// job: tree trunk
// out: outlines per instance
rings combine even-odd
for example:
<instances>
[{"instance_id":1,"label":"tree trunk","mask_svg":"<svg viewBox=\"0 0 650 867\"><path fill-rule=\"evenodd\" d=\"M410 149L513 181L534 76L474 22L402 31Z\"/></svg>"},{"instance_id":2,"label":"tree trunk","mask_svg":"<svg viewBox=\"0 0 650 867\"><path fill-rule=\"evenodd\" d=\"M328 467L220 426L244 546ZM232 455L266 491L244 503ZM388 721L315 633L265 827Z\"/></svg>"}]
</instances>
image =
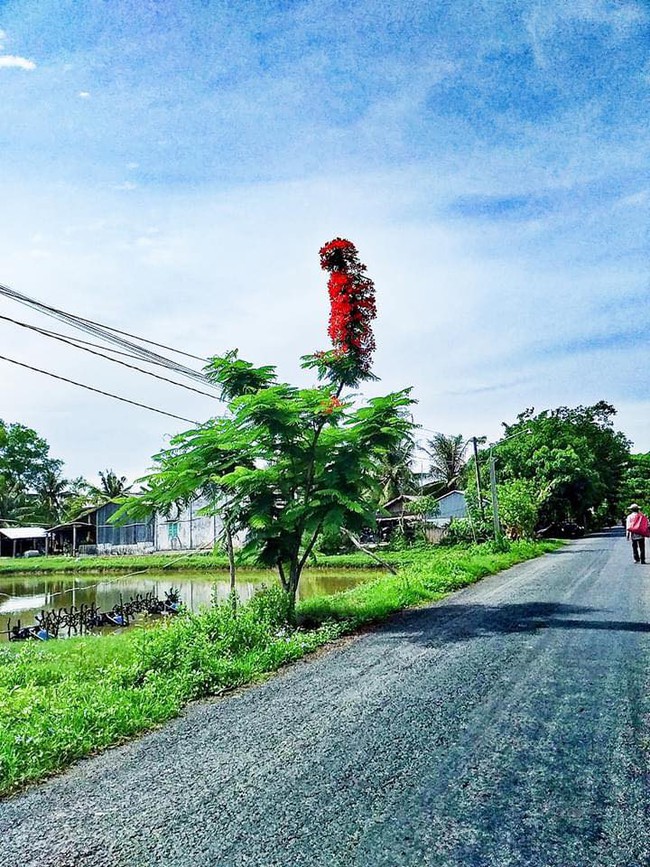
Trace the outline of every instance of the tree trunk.
<instances>
[{"instance_id":1,"label":"tree trunk","mask_svg":"<svg viewBox=\"0 0 650 867\"><path fill-rule=\"evenodd\" d=\"M283 590L287 595L289 601L288 612L288 620L291 625L295 626L296 622L296 616L295 612L297 591L301 574L302 568L300 560L297 558L292 560L287 564L288 568L288 573L281 561L278 561L278 570Z\"/></svg>"},{"instance_id":2,"label":"tree trunk","mask_svg":"<svg viewBox=\"0 0 650 867\"><path fill-rule=\"evenodd\" d=\"M289 579L289 587L288 592L290 596L290 607L289 611L290 615L290 621L294 626L296 623L296 612L295 614L297 592L302 569L299 560L291 564Z\"/></svg>"},{"instance_id":3,"label":"tree trunk","mask_svg":"<svg viewBox=\"0 0 650 867\"><path fill-rule=\"evenodd\" d=\"M391 565L380 558L373 552L363 546L357 537L345 528L341 528L342 532L350 539L355 547L387 569L396 576L399 572Z\"/></svg>"},{"instance_id":4,"label":"tree trunk","mask_svg":"<svg viewBox=\"0 0 650 867\"><path fill-rule=\"evenodd\" d=\"M284 567L282 561L278 559L277 564L278 572L280 579L282 588L285 592L289 592L289 583L287 579Z\"/></svg>"},{"instance_id":5,"label":"tree trunk","mask_svg":"<svg viewBox=\"0 0 650 867\"><path fill-rule=\"evenodd\" d=\"M232 532L227 524L225 530L225 540L229 566L230 586L230 591L229 596L232 607L236 612L237 604L236 577L236 569L232 536Z\"/></svg>"}]
</instances>

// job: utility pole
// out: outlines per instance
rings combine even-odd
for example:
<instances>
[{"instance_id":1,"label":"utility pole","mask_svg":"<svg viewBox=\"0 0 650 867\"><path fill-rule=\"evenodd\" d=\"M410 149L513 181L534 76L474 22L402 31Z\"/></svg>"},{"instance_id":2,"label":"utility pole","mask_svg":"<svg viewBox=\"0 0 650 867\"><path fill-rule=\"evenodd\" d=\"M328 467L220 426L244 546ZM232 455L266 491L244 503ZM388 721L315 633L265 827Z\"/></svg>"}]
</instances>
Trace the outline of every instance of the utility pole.
<instances>
[{"instance_id":1,"label":"utility pole","mask_svg":"<svg viewBox=\"0 0 650 867\"><path fill-rule=\"evenodd\" d=\"M490 480L494 534L495 542L499 543L502 538L501 527L499 517L498 503L496 483L496 471L495 467L496 459L492 448L498 443L490 443L489 460ZM523 434L531 434L534 432L529 429L524 429L504 438L501 442L518 437Z\"/></svg>"},{"instance_id":2,"label":"utility pole","mask_svg":"<svg viewBox=\"0 0 650 867\"><path fill-rule=\"evenodd\" d=\"M489 461L490 481L493 519L494 536L495 542L499 542L501 535L501 530L499 518L497 493L496 484L495 457L491 447L489 457Z\"/></svg>"},{"instance_id":3,"label":"utility pole","mask_svg":"<svg viewBox=\"0 0 650 867\"><path fill-rule=\"evenodd\" d=\"M482 492L479 468L478 456L477 437L475 436L470 439L472 439L475 462L475 467L477 491L478 500L481 517L481 519L484 519L484 506L482 496Z\"/></svg>"}]
</instances>

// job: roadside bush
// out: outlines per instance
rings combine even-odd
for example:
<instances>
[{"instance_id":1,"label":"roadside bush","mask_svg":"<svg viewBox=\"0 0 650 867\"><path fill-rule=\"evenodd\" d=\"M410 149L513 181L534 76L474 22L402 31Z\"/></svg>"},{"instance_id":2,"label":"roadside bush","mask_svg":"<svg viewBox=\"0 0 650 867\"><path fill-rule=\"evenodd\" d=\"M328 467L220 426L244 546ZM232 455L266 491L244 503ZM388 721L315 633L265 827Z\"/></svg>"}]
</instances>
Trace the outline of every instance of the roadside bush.
<instances>
[{"instance_id":1,"label":"roadside bush","mask_svg":"<svg viewBox=\"0 0 650 867\"><path fill-rule=\"evenodd\" d=\"M539 518L540 509L536 483L527 479L515 479L498 486L499 509L501 520L507 534L511 539L532 538Z\"/></svg>"},{"instance_id":2,"label":"roadside bush","mask_svg":"<svg viewBox=\"0 0 650 867\"><path fill-rule=\"evenodd\" d=\"M460 545L471 545L483 543L491 538L493 532L491 523L477 516L465 518L454 518L440 544L447 547L454 547Z\"/></svg>"},{"instance_id":3,"label":"roadside bush","mask_svg":"<svg viewBox=\"0 0 650 867\"><path fill-rule=\"evenodd\" d=\"M332 555L354 552L356 550L349 537L338 528L324 530L316 545L315 554Z\"/></svg>"}]
</instances>

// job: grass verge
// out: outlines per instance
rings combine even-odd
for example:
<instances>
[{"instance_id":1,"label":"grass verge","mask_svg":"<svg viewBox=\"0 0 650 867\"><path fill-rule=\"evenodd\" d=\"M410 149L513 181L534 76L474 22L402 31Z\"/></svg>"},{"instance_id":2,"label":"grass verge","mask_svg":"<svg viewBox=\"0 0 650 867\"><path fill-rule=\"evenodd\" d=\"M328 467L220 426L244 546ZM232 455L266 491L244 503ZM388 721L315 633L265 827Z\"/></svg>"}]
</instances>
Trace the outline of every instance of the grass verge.
<instances>
[{"instance_id":1,"label":"grass verge","mask_svg":"<svg viewBox=\"0 0 650 867\"><path fill-rule=\"evenodd\" d=\"M559 547L558 542L516 542L506 552L495 553L487 546L420 551L410 557L398 576L384 575L338 595L307 600L299 605L298 616L304 626L294 631L286 627L286 598L277 588L264 591L239 608L236 618L227 603L197 614L188 614L156 626L109 637L87 637L43 644L5 645L0 649L0 793L5 794L31 780L36 780L102 748L117 743L175 716L188 701L216 694L255 681L364 624L382 620L395 611L441 597L480 578Z\"/></svg>"},{"instance_id":2,"label":"grass verge","mask_svg":"<svg viewBox=\"0 0 650 867\"><path fill-rule=\"evenodd\" d=\"M92 572L123 572L147 569L157 570L212 571L229 569L226 555L211 553L199 553L165 552L167 553L135 555L74 557L55 556L28 558L0 557L0 574L38 575ZM381 565L364 554L356 552L342 555L318 555L307 564L307 568L381 569ZM406 551L380 552L381 560L395 566L405 565L421 557L422 551ZM242 569L258 568L252 560L243 561L238 564Z\"/></svg>"}]
</instances>

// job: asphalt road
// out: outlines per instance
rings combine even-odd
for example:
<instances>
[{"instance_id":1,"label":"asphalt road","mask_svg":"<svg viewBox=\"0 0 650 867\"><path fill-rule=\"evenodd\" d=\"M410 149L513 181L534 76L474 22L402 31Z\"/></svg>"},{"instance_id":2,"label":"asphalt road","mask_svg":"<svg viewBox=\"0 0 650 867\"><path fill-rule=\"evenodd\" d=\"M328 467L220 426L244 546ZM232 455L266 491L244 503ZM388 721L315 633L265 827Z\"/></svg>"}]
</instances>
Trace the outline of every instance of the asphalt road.
<instances>
[{"instance_id":1,"label":"asphalt road","mask_svg":"<svg viewBox=\"0 0 650 867\"><path fill-rule=\"evenodd\" d=\"M290 867L470 865L545 867L647 867L650 863L650 566L633 565L630 547L617 532L575 541L561 551L494 576L431 607L399 616L386 626L294 666L267 683L214 702L197 705L159 731L76 765L63 775L0 803L0 865L6 866L160 865Z\"/></svg>"}]
</instances>

